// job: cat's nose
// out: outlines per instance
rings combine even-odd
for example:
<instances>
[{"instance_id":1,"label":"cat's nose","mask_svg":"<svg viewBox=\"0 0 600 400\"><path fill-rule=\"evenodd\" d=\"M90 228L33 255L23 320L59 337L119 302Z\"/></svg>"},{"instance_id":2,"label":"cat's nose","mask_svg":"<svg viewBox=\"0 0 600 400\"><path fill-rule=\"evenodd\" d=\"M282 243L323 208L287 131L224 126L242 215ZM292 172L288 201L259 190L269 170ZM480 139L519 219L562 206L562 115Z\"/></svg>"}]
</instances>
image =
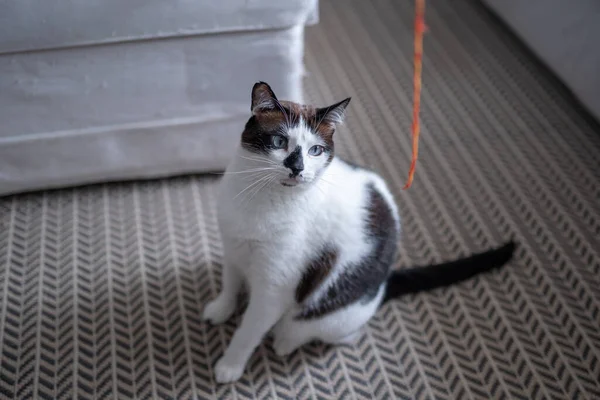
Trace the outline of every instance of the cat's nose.
<instances>
[{"instance_id":1,"label":"cat's nose","mask_svg":"<svg viewBox=\"0 0 600 400\"><path fill-rule=\"evenodd\" d=\"M299 175L304 169L303 158L301 154L301 148L298 146L284 161L284 166L292 171L291 172L290 177L294 177Z\"/></svg>"},{"instance_id":2,"label":"cat's nose","mask_svg":"<svg viewBox=\"0 0 600 400\"><path fill-rule=\"evenodd\" d=\"M296 165L294 166L289 166L287 167L291 170L290 177L290 178L295 177L301 175L301 174L304 169L303 165Z\"/></svg>"},{"instance_id":3,"label":"cat's nose","mask_svg":"<svg viewBox=\"0 0 600 400\"><path fill-rule=\"evenodd\" d=\"M291 169L292 172L289 175L290 178L294 178L300 176L302 176L302 173L303 169Z\"/></svg>"}]
</instances>

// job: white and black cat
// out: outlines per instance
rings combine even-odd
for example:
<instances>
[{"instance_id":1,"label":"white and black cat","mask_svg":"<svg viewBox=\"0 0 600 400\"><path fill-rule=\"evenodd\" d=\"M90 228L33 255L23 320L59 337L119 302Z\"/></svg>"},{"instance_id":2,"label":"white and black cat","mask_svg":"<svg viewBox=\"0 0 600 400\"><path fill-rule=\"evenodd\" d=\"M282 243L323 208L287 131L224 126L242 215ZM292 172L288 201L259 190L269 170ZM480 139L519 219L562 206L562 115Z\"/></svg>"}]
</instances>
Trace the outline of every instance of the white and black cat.
<instances>
[{"instance_id":1,"label":"white and black cat","mask_svg":"<svg viewBox=\"0 0 600 400\"><path fill-rule=\"evenodd\" d=\"M249 291L249 304L227 350L214 368L217 382L229 382L239 379L251 354L270 330L274 335L274 350L279 355L286 355L308 342L316 340L334 344L351 343L383 302L401 295L449 285L505 264L514 253L514 244L446 264L411 269L393 270L400 230L400 217L392 195L383 179L373 172L351 165L334 156L333 136L337 124L342 122L349 98L325 108L317 108L278 100L268 84L259 81L252 89L252 114L241 136L241 144L222 181L218 201L218 218L224 246L224 266L221 292L204 310L204 319L216 324L224 322L233 314L241 285L245 283Z\"/></svg>"}]
</instances>

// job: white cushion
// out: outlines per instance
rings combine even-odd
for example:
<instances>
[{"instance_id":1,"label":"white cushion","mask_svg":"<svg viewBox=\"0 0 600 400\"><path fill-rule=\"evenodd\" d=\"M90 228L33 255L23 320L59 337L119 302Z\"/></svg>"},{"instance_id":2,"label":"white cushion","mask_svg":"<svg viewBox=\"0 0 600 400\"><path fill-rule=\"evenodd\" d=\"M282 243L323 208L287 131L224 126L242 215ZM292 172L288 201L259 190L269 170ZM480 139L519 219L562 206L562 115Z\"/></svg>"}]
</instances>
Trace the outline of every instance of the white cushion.
<instances>
[{"instance_id":1,"label":"white cushion","mask_svg":"<svg viewBox=\"0 0 600 400\"><path fill-rule=\"evenodd\" d=\"M184 36L226 32L278 29L315 22L317 17L317 0L127 0L6 0L0 2L0 53L118 42L145 39Z\"/></svg>"}]
</instances>

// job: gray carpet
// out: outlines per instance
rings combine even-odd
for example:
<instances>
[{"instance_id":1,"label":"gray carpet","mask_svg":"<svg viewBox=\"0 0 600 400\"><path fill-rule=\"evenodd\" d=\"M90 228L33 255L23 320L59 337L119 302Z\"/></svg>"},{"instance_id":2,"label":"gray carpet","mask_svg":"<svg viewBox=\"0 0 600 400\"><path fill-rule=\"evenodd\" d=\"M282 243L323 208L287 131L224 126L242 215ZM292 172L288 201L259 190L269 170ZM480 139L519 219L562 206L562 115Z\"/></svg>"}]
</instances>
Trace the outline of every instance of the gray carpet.
<instances>
[{"instance_id":1,"label":"gray carpet","mask_svg":"<svg viewBox=\"0 0 600 400\"><path fill-rule=\"evenodd\" d=\"M412 2L396 0L324 0L319 25L308 30L306 87L309 98L320 105L352 95L348 124L337 134L344 156L380 171L394 189L404 220L398 268L448 259L493 246L513 236L521 244L516 259L502 270L444 290L402 298L383 307L370 324L355 347L308 346L287 358L276 358L268 342L259 347L241 381L232 385L214 385L211 368L226 346L238 320L213 328L199 321L204 304L218 293L222 253L215 217L216 177L185 177L158 181L110 184L0 198L0 398L152 398L245 399L262 398L549 399L600 399L600 130L573 101L566 91L474 0L428 0L427 21L430 29L425 42L421 156L413 189L401 191L409 166L412 71Z\"/></svg>"}]
</instances>

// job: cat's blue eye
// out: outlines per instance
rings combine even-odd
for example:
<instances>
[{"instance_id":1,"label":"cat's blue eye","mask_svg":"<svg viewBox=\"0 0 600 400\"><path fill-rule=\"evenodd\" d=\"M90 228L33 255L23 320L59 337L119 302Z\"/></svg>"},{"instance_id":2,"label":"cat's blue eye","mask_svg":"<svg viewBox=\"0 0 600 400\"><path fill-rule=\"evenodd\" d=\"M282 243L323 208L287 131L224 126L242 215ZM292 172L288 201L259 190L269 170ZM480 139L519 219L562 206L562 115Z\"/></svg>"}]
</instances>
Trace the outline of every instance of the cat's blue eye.
<instances>
[{"instance_id":1,"label":"cat's blue eye","mask_svg":"<svg viewBox=\"0 0 600 400\"><path fill-rule=\"evenodd\" d=\"M273 135L271 138L271 142L273 147L277 149L280 149L285 147L287 143L287 139L285 137L278 135Z\"/></svg>"},{"instance_id":2,"label":"cat's blue eye","mask_svg":"<svg viewBox=\"0 0 600 400\"><path fill-rule=\"evenodd\" d=\"M312 156L319 156L323 153L324 149L322 146L316 145L309 149L308 154Z\"/></svg>"}]
</instances>

